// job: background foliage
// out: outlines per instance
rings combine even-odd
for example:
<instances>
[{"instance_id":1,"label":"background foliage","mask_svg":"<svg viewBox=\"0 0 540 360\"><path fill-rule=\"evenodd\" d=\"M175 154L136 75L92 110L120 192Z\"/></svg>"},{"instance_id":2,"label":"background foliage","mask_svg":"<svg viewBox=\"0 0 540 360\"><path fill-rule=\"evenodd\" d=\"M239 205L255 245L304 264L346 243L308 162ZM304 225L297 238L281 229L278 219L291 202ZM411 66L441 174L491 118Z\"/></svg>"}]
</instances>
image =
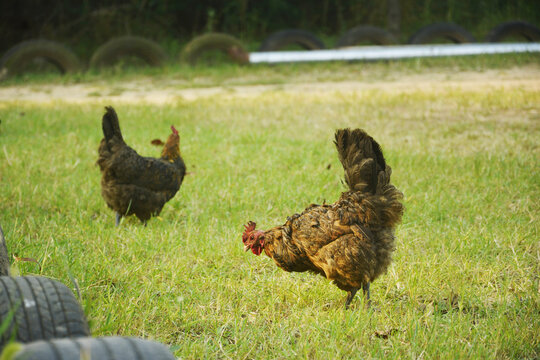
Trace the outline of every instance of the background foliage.
<instances>
[{"instance_id":1,"label":"background foliage","mask_svg":"<svg viewBox=\"0 0 540 360\"><path fill-rule=\"evenodd\" d=\"M349 28L362 24L366 24L388 28L388 7L393 3L399 4L401 31L398 35L403 42L422 26L441 21L451 21L465 27L479 39L483 39L489 30L500 22L519 19L539 25L540 21L540 2L527 0L481 0L469 2L452 0L391 0L383 1L351 0L268 0L264 1L246 0L225 1L221 0L132 0L94 1L58 0L54 1L23 0L19 1L4 1L0 3L0 53L18 42L31 38L41 37L62 41L71 47L98 46L114 35L136 34L164 42L171 39L185 41L195 35L208 31L226 32L243 39L260 41L271 32L288 28L299 28L312 31L322 36L337 37Z\"/></svg>"}]
</instances>

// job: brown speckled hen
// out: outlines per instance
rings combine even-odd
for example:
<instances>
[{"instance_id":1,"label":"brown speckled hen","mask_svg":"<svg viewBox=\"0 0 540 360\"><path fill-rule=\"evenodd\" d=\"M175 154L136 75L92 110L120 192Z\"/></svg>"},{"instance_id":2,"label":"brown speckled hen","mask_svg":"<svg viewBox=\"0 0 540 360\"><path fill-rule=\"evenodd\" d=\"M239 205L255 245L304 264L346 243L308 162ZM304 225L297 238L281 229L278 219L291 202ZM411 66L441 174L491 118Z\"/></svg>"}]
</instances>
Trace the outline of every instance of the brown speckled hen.
<instances>
[{"instance_id":1,"label":"brown speckled hen","mask_svg":"<svg viewBox=\"0 0 540 360\"><path fill-rule=\"evenodd\" d=\"M180 137L177 130L171 125L172 132L164 145L160 158L142 157L125 143L121 132L117 115L113 107L106 107L106 112L103 117L102 124L104 137L101 141L98 151L99 156L97 161L102 173L101 185L103 198L109 207L116 212L116 226L122 217L134 214L145 224L150 217L159 215L165 203L175 196L181 185L186 171L185 165L180 153L179 143Z\"/></svg>"},{"instance_id":2,"label":"brown speckled hen","mask_svg":"<svg viewBox=\"0 0 540 360\"><path fill-rule=\"evenodd\" d=\"M320 274L333 281L340 289L348 292L345 304L346 309L358 290L362 289L369 302L369 284L388 269L394 249L394 228L401 220L403 212L402 193L390 183L391 168L386 164L381 148L375 140L361 129L342 129L336 131L335 140L339 158L345 170L345 180L349 188L334 204L310 205L301 213L290 216L284 224L265 231L256 230L256 224L251 221L246 225L242 238L245 249L259 255L264 251L280 268L290 272L300 272L309 271Z\"/></svg>"}]
</instances>

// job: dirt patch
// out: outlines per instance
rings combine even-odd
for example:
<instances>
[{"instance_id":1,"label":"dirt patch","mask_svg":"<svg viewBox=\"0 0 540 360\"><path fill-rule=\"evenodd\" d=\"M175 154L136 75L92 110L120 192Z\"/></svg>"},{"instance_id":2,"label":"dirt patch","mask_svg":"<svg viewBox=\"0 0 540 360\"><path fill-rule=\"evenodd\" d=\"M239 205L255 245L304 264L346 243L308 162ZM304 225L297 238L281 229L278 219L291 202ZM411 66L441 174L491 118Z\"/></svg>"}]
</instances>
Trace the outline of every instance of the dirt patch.
<instances>
[{"instance_id":1,"label":"dirt patch","mask_svg":"<svg viewBox=\"0 0 540 360\"><path fill-rule=\"evenodd\" d=\"M490 70L479 72L463 72L459 73L445 72L413 74L393 74L387 80L367 81L357 81L350 79L341 81L309 82L263 85L241 85L213 86L201 88L180 88L173 82L162 81L156 84L143 80L111 84L103 83L65 85L15 86L0 87L0 102L23 102L46 103L58 101L72 103L110 102L163 104L174 103L180 100L189 101L217 96L222 97L251 97L270 92L283 93L323 93L330 92L353 93L375 90L393 93L402 93L422 91L431 92L441 92L452 89L476 92L483 92L491 89L508 88L517 88L529 91L540 91L540 68L527 67L504 70Z\"/></svg>"}]
</instances>

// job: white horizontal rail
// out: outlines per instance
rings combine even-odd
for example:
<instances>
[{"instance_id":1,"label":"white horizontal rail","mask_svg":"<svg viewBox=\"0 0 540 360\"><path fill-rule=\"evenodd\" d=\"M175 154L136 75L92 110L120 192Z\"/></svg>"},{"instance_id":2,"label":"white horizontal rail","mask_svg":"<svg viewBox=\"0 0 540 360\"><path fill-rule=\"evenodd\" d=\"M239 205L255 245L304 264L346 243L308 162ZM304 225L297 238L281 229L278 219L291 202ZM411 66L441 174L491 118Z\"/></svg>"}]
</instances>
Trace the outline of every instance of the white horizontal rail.
<instances>
[{"instance_id":1,"label":"white horizontal rail","mask_svg":"<svg viewBox=\"0 0 540 360\"><path fill-rule=\"evenodd\" d=\"M518 53L531 52L540 52L540 43L480 43L478 44L441 44L437 45L369 46L362 46L350 48L338 49L302 51L285 51L263 52L254 52L249 54L249 63L255 63L305 62L320 61L353 60L378 60L399 59L421 57L432 57L455 56L490 54Z\"/></svg>"}]
</instances>

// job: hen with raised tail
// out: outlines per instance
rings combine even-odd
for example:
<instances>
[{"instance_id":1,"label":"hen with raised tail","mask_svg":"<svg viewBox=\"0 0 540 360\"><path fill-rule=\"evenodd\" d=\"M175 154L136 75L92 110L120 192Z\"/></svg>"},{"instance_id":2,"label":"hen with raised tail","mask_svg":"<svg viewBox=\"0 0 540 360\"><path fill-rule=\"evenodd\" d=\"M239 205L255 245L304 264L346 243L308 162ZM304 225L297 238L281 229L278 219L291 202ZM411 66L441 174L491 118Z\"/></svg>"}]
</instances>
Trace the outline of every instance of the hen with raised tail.
<instances>
[{"instance_id":1,"label":"hen with raised tail","mask_svg":"<svg viewBox=\"0 0 540 360\"><path fill-rule=\"evenodd\" d=\"M309 271L320 274L331 280L341 289L349 292L344 307L348 307L358 290L362 289L369 302L369 284L388 269L395 246L394 229L401 220L403 212L402 193L390 184L391 168L387 165L380 145L362 129L341 129L336 131L335 142L339 157L345 172L345 181L349 188L334 204L311 204L301 213L290 216L284 224L265 231L256 230L256 224L251 221L246 225L242 238L245 250L250 250L258 256L264 251L280 267L285 270L298 272Z\"/></svg>"}]
</instances>

